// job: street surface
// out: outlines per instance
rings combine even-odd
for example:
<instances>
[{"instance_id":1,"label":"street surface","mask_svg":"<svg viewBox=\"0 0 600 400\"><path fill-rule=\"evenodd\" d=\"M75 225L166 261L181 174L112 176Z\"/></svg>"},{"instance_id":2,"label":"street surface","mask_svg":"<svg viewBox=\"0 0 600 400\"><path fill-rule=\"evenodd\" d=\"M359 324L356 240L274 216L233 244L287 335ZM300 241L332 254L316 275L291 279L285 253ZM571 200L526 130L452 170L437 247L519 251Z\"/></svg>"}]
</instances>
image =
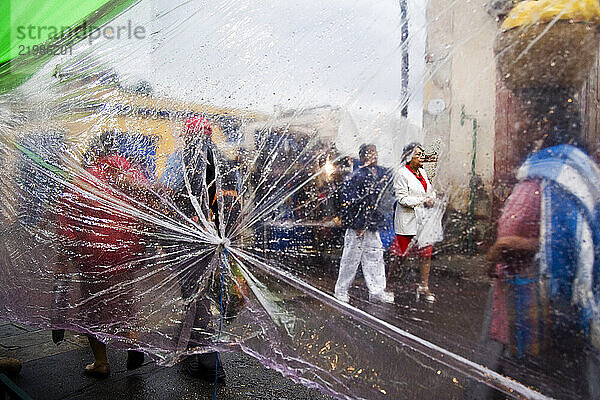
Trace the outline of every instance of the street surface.
<instances>
[{"instance_id":1,"label":"street surface","mask_svg":"<svg viewBox=\"0 0 600 400\"><path fill-rule=\"evenodd\" d=\"M0 325L0 357L11 356L21 359L23 366L21 373L13 381L34 399L141 399L213 399L214 384L193 379L184 373L183 366L161 367L148 359L140 369L128 372L125 367L126 351L108 348L112 375L104 381L85 376L82 371L84 366L93 359L85 336L67 332L66 341L57 346L53 343L49 331L2 321ZM408 263L388 282L388 289L394 291L397 300L393 305L369 303L365 284L359 273L350 294L350 303L385 321L459 355L475 361L481 358L480 336L491 281L485 276L483 257L434 257L430 286L438 300L433 304L415 300L415 287L418 277L416 262ZM262 399L288 400L313 399L317 400L330 398L315 390L294 383L277 372L266 368L250 356L240 353L222 353L227 376L226 384L217 386L216 398L231 400ZM416 399L432 396L447 399L464 399L465 379L447 368L412 351L404 349L397 354L390 355L394 362L390 372L397 381L409 382L401 398ZM312 274L316 286L331 294L336 277L336 269L323 269L320 274ZM453 384L454 376L460 377Z\"/></svg>"},{"instance_id":2,"label":"street surface","mask_svg":"<svg viewBox=\"0 0 600 400\"><path fill-rule=\"evenodd\" d=\"M22 371L18 376L10 378L33 399L44 400L68 399L73 400L106 400L119 399L138 400L155 399L159 400L176 399L189 400L213 398L214 384L188 377L183 370L183 366L179 364L172 367L160 367L147 359L142 367L131 372L125 368L127 352L108 348L108 354L111 365L111 376L105 380L100 380L83 375L83 367L93 360L86 336L67 332L66 341L57 346L51 341L51 332L20 325L3 322L0 326L0 356L10 356L19 358L23 363ZM241 353L223 353L223 360L227 375L227 384L217 386L216 399L239 400L262 399L291 400L325 400L331 398L321 394L317 391L294 383L273 370L266 369L251 357Z\"/></svg>"}]
</instances>

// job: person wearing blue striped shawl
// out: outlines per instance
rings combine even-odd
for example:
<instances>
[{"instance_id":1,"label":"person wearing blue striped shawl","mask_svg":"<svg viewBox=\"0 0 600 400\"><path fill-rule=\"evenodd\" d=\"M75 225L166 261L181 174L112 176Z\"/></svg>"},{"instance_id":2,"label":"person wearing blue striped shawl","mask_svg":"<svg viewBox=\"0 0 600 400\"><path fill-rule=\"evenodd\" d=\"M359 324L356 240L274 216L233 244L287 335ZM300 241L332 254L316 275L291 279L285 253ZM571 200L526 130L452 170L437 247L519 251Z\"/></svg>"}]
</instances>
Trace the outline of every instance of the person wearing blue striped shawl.
<instances>
[{"instance_id":1,"label":"person wearing blue striped shawl","mask_svg":"<svg viewBox=\"0 0 600 400\"><path fill-rule=\"evenodd\" d=\"M582 139L579 110L570 89L552 87L523 90L516 94L522 100L529 120L528 128L524 131L532 146L517 174L518 183L507 200L498 223L497 239L488 252L490 271L495 278L489 330L489 338L503 345L503 360L499 364L504 373L526 382L533 369L541 370L545 376L556 384L550 387L562 386L556 394L571 390L596 399L600 394L600 169L586 152L587 146ZM510 369L516 362L519 367Z\"/></svg>"}]
</instances>

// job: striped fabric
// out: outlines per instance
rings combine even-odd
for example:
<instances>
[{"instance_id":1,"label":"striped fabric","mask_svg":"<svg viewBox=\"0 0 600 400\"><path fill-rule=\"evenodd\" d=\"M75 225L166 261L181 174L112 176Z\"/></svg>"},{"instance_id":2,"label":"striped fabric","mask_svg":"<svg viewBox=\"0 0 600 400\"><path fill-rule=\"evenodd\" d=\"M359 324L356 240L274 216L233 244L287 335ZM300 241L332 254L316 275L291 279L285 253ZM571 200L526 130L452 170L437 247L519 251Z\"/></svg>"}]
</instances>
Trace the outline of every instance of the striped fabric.
<instances>
[{"instance_id":1,"label":"striped fabric","mask_svg":"<svg viewBox=\"0 0 600 400\"><path fill-rule=\"evenodd\" d=\"M525 353L536 354L549 340L553 330L560 326L565 327L575 326L577 331L581 330L594 347L600 350L600 315L598 302L600 298L600 169L582 150L569 145L558 145L532 154L521 167L516 178L520 180L540 179L542 191L539 252L536 256L537 271L527 276L519 275L507 282L513 289L511 294L515 312L509 324L514 330L512 334L517 353L521 356Z\"/></svg>"}]
</instances>

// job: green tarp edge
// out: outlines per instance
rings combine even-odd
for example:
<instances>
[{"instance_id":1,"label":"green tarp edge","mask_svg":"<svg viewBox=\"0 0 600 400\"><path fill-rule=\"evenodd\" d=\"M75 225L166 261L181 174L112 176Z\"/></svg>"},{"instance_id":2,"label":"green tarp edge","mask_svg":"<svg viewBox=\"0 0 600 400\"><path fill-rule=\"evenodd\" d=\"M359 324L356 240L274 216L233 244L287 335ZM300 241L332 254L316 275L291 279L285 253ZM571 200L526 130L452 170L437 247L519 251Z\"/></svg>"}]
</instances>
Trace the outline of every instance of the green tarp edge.
<instances>
[{"instance_id":1,"label":"green tarp edge","mask_svg":"<svg viewBox=\"0 0 600 400\"><path fill-rule=\"evenodd\" d=\"M60 26L70 26L59 38L50 39L40 43L47 47L52 46L56 48L70 48L83 39L94 29L101 26L114 19L124 11L141 0L110 0L84 17L74 22L66 22ZM23 83L51 59L54 55L29 54L7 59L0 64L0 94L8 91ZM0 7L0 23L7 23L8 29L11 30L10 2L4 1ZM0 37L0 45L10 46L10 36L6 36L6 30ZM77 7L78 1L71 2L73 7Z\"/></svg>"},{"instance_id":2,"label":"green tarp edge","mask_svg":"<svg viewBox=\"0 0 600 400\"><path fill-rule=\"evenodd\" d=\"M3 23L0 27L0 35L3 39L0 49L0 63L16 58L19 53L25 53L27 49L45 42L53 36L60 37L64 31L103 6L109 0L91 0L81 1L76 3L72 0L5 0L3 6Z\"/></svg>"}]
</instances>

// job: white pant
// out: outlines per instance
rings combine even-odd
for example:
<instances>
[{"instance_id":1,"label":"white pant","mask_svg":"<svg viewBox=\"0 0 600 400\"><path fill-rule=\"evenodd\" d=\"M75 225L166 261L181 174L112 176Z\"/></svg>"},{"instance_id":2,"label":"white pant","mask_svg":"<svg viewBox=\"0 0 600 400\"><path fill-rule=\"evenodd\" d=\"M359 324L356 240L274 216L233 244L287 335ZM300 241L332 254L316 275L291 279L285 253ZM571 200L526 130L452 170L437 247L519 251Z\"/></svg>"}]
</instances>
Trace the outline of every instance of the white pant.
<instances>
[{"instance_id":1,"label":"white pant","mask_svg":"<svg viewBox=\"0 0 600 400\"><path fill-rule=\"evenodd\" d=\"M370 294L381 294L386 288L385 268L383 256L383 246L378 232L366 230L362 236L358 236L356 231L351 229L347 229L345 235L343 252L340 263L340 268L338 278L335 287L335 293L346 293L354 280L359 264L362 264L362 271Z\"/></svg>"}]
</instances>

